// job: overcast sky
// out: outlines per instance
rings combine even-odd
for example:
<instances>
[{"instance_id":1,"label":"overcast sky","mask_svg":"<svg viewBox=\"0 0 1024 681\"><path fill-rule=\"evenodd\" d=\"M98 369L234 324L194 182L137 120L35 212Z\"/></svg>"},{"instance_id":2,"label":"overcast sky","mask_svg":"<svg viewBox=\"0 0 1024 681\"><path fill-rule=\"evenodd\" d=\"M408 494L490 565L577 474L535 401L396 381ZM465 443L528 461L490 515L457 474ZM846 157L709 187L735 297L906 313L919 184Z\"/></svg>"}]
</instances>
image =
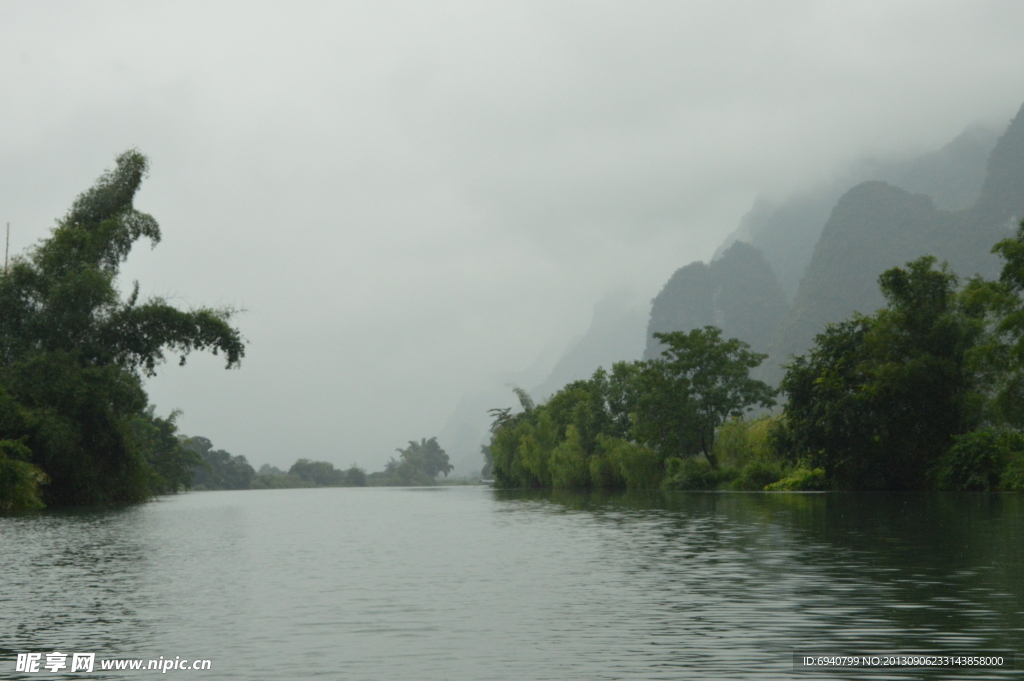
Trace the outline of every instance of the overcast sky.
<instances>
[{"instance_id":1,"label":"overcast sky","mask_svg":"<svg viewBox=\"0 0 1024 681\"><path fill-rule=\"evenodd\" d=\"M1024 2L551 2L420 2L49 3L0 1L0 223L11 222L11 252L20 252L40 238L122 150L135 146L151 159L151 172L135 204L158 219L165 239L154 251L140 244L123 270L124 280L183 305L236 305L248 310L236 320L250 344L241 370L225 372L219 359L193 355L185 369L168 364L148 388L160 414L180 407L182 428L251 461L287 467L299 456L378 469L405 440L436 435L463 394L558 351L587 327L594 302L622 286L649 300L677 267L710 256L759 194L777 198L831 176L862 155L901 156L939 147L974 122L1004 127L1024 100Z\"/></svg>"}]
</instances>

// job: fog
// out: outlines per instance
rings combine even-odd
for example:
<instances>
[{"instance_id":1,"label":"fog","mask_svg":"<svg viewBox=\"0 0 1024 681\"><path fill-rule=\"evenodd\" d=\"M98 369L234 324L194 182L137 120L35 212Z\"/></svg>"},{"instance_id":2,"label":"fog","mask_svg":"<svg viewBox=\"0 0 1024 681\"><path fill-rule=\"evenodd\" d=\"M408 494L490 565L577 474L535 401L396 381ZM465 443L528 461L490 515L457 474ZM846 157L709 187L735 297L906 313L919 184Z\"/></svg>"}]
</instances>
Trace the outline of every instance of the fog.
<instances>
[{"instance_id":1,"label":"fog","mask_svg":"<svg viewBox=\"0 0 1024 681\"><path fill-rule=\"evenodd\" d=\"M184 368L169 362L147 386L160 415L181 408L180 429L250 460L286 467L300 456L376 470L407 440L437 435L464 396L531 367L539 376L590 323L594 303L623 288L648 301L677 267L711 256L758 196L778 196L822 182L863 157L902 157L939 147L976 122L1001 129L1024 101L1024 3L446 3L0 3L0 7L0 224L10 222L12 255L34 244L125 148L137 147L151 158L151 171L136 204L159 220L164 239L155 250L140 244L123 269L123 285L189 305L232 305L246 310L236 320L249 344L241 370L224 371L220 359L193 354Z\"/></svg>"}]
</instances>

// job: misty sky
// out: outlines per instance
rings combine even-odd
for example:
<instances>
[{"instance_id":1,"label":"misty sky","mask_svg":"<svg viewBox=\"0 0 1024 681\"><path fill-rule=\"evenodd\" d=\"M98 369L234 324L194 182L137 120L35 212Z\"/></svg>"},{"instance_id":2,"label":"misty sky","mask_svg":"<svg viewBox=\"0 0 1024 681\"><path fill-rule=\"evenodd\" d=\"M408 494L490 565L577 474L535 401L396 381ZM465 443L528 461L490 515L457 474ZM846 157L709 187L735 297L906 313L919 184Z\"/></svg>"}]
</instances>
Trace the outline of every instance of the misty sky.
<instances>
[{"instance_id":1,"label":"misty sky","mask_svg":"<svg viewBox=\"0 0 1024 681\"><path fill-rule=\"evenodd\" d=\"M13 254L37 241L122 150L135 146L151 158L151 172L135 205L158 219L165 239L154 251L140 244L123 270L125 287L138 278L144 294L164 296L181 305L234 305L247 309L236 321L250 343L241 370L225 372L219 359L193 355L184 369L168 363L147 386L160 414L181 408L181 428L251 461L287 467L299 456L378 469L404 441L437 434L463 394L557 352L587 327L594 302L622 286L649 300L677 267L711 255L758 195L779 197L827 178L861 156L897 157L937 148L974 122L1003 128L1024 100L1024 3L588 2L37 3L0 1L0 224L11 222Z\"/></svg>"}]
</instances>

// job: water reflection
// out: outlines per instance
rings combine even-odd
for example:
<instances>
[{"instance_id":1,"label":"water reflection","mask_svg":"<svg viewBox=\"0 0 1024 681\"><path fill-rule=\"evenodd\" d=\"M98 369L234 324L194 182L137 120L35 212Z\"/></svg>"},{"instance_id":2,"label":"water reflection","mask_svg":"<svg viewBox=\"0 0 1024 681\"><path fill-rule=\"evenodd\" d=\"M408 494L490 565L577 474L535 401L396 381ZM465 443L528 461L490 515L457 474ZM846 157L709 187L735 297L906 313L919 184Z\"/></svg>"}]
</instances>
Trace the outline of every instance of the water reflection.
<instances>
[{"instance_id":1,"label":"water reflection","mask_svg":"<svg viewBox=\"0 0 1024 681\"><path fill-rule=\"evenodd\" d=\"M1018 496L661 493L637 495L508 492L477 488L422 490L346 489L194 493L134 508L0 518L0 677L12 670L14 652L93 651L106 658L185 654L214 660L215 678L571 679L790 678L794 647L849 652L1017 648L1024 623L1024 581L1020 577L1023 508ZM947 678L949 673L860 673L855 678ZM970 678L1003 678L1005 674L972 671Z\"/></svg>"},{"instance_id":2,"label":"water reflection","mask_svg":"<svg viewBox=\"0 0 1024 681\"><path fill-rule=\"evenodd\" d=\"M752 626L785 630L791 646L806 649L883 651L944 650L1014 650L1019 646L1024 618L1024 542L1024 505L1020 496L976 494L818 494L698 493L588 494L500 491L495 494L513 512L582 513L619 532L613 547L631 556L637 578L658 574L646 588L661 591L661 601L692 604L692 594L710 595L718 619L731 622L731 632ZM682 585L689 596L663 593L668 585ZM745 612L734 619L728 610L739 604Z\"/></svg>"},{"instance_id":3,"label":"water reflection","mask_svg":"<svg viewBox=\"0 0 1024 681\"><path fill-rule=\"evenodd\" d=\"M135 530L139 509L128 509L30 515L4 519L0 526L0 545L3 551L3 579L0 585L0 607L6 627L0 652L37 650L40 642L52 640L54 633L63 631L72 621L79 641L88 646L106 646L113 634L119 641L145 635L145 623L131 594L138 592L140 574L145 568L147 553Z\"/></svg>"}]
</instances>

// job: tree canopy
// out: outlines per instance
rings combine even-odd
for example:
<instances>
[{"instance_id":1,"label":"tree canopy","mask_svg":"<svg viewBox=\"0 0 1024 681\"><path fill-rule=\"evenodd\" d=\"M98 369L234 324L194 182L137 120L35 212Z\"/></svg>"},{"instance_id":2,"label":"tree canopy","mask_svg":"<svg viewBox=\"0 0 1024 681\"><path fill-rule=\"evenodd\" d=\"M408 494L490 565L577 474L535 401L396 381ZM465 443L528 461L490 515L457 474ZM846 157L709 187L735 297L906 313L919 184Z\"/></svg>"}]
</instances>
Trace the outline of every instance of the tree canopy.
<instances>
[{"instance_id":1,"label":"tree canopy","mask_svg":"<svg viewBox=\"0 0 1024 681\"><path fill-rule=\"evenodd\" d=\"M422 438L420 442L410 441L407 448L398 448L399 459L392 457L383 471L373 473L366 477L366 483L381 486L416 486L433 485L437 476L442 473L445 477L455 468L450 464L448 454L440 447L435 436L429 439Z\"/></svg>"},{"instance_id":2,"label":"tree canopy","mask_svg":"<svg viewBox=\"0 0 1024 681\"><path fill-rule=\"evenodd\" d=\"M824 471L832 486L841 489L993 488L996 460L1007 463L1010 451L1022 448L1020 438L1012 431L1022 423L1019 397L1024 360L1024 313L1020 295L1024 276L1024 227L1015 238L1000 242L995 248L1007 260L1000 281L972 280L962 289L956 276L929 256L883 272L878 281L888 305L871 316L860 315L826 328L809 354L792 360L781 386L789 397L777 436L777 449Z\"/></svg>"},{"instance_id":3,"label":"tree canopy","mask_svg":"<svg viewBox=\"0 0 1024 681\"><path fill-rule=\"evenodd\" d=\"M508 487L561 488L656 488L663 484L670 462L700 457L715 469L714 443L716 430L728 417L740 415L757 406L771 407L774 393L770 387L748 375L766 356L752 352L747 344L735 339L723 340L719 328L707 327L686 333L678 332L655 335L665 348L661 357L650 361L614 363L610 372L600 369L589 380L570 383L539 407L520 394L523 411L513 415L510 410L494 410L490 452L496 484Z\"/></svg>"},{"instance_id":4,"label":"tree canopy","mask_svg":"<svg viewBox=\"0 0 1024 681\"><path fill-rule=\"evenodd\" d=\"M723 340L720 328L709 326L687 332L658 333L653 335L665 346L661 357L648 363L641 375L642 383L638 425L640 432L650 432L649 442L684 456L699 451L715 466L713 451L715 432L730 416L738 418L754 407L768 408L774 405L774 390L761 381L750 378L749 373L767 358L766 354L752 352L748 343L735 339Z\"/></svg>"},{"instance_id":5,"label":"tree canopy","mask_svg":"<svg viewBox=\"0 0 1024 681\"><path fill-rule=\"evenodd\" d=\"M234 310L205 308L180 310L159 297L140 302L138 284L123 298L117 284L119 269L138 240L146 237L155 247L161 236L156 219L134 208L134 198L148 169L148 159L135 149L117 156L115 168L103 174L92 188L80 195L49 236L23 256L14 258L0 280L0 384L26 413L25 424L0 434L0 439L13 439L29 449L31 463L50 479L42 494L47 505L69 505L139 501L160 490L185 483L185 478L164 467L163 471L173 479L154 484L154 476L163 477L145 455L146 442L169 451L164 437L137 427L140 418L159 431L174 420L161 423L146 411L149 402L142 386L142 376L153 375L169 351L183 364L188 354L199 349L224 355L228 369L238 366L245 352L244 340L230 323Z\"/></svg>"}]
</instances>

